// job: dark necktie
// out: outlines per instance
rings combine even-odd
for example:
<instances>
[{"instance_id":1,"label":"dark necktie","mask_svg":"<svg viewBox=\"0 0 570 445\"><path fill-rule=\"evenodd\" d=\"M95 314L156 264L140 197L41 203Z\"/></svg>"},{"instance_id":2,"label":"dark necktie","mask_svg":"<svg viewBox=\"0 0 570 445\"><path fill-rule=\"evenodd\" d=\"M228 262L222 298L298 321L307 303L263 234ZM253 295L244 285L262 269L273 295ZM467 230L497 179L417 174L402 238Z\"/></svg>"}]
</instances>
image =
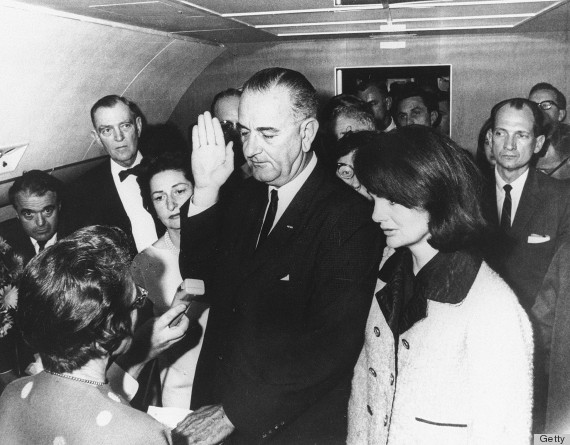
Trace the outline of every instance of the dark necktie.
<instances>
[{"instance_id":1,"label":"dark necktie","mask_svg":"<svg viewBox=\"0 0 570 445\"><path fill-rule=\"evenodd\" d=\"M45 246L47 242L48 241L42 241L36 240L38 244L38 253L44 250Z\"/></svg>"},{"instance_id":2,"label":"dark necktie","mask_svg":"<svg viewBox=\"0 0 570 445\"><path fill-rule=\"evenodd\" d=\"M123 170L118 173L120 181L123 182L129 175L133 175L137 177L138 177L141 172L140 165L140 164L136 166L125 170Z\"/></svg>"},{"instance_id":3,"label":"dark necktie","mask_svg":"<svg viewBox=\"0 0 570 445\"><path fill-rule=\"evenodd\" d=\"M271 197L268 209L261 230L257 246L258 249L266 239L273 225L275 218L277 210L278 204L278 193L276 189L271 191Z\"/></svg>"},{"instance_id":4,"label":"dark necktie","mask_svg":"<svg viewBox=\"0 0 570 445\"><path fill-rule=\"evenodd\" d=\"M511 227L511 214L512 202L510 192L512 188L511 184L507 184L503 187L505 191L505 196L501 216L500 226L503 231L508 231Z\"/></svg>"}]
</instances>

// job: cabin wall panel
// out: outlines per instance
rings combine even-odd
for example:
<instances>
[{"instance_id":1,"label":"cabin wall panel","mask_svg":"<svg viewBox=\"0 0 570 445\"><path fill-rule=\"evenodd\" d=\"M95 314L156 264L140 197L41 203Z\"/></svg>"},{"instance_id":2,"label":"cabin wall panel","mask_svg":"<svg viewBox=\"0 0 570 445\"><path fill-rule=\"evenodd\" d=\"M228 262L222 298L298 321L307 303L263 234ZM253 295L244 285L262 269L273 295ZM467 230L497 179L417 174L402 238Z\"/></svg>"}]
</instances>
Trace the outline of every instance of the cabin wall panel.
<instances>
[{"instance_id":1,"label":"cabin wall panel","mask_svg":"<svg viewBox=\"0 0 570 445\"><path fill-rule=\"evenodd\" d=\"M215 93L230 86L238 86L257 70L270 66L282 66L300 71L314 84L323 102L335 94L334 67L422 64L451 64L453 80L452 127L453 138L466 148L474 151L479 130L494 104L503 99L515 96L526 96L531 86L540 81L548 81L561 89L566 95L570 95L570 53L568 32L546 33L439 36L407 39L407 48L400 50L382 50L378 40L361 39L302 41L263 45L246 44L233 46L208 66L189 88L172 114L171 120L183 129L194 122L198 114L208 108Z\"/></svg>"},{"instance_id":2,"label":"cabin wall panel","mask_svg":"<svg viewBox=\"0 0 570 445\"><path fill-rule=\"evenodd\" d=\"M0 95L2 102L0 109L0 147L27 141L29 145L15 172L0 175L0 206L7 203L6 192L13 178L30 169L50 170L103 155L103 149L92 141L89 109L96 100L108 94L124 94L139 105L149 123L162 123L167 120L183 94L205 67L225 49L220 47L187 40L174 39L166 34L154 33L63 17L39 11L0 6L0 27L2 34L0 41ZM67 179L72 179L83 170L78 166L74 166L61 175Z\"/></svg>"}]
</instances>

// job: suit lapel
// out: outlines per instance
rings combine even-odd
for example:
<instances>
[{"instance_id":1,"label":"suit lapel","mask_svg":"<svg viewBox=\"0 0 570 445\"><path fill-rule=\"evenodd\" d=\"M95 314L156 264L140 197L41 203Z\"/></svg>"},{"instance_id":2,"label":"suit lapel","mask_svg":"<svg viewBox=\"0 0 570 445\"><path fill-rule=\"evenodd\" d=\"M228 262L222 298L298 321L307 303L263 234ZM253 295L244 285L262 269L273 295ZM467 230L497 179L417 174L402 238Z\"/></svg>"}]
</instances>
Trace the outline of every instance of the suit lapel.
<instances>
[{"instance_id":1,"label":"suit lapel","mask_svg":"<svg viewBox=\"0 0 570 445\"><path fill-rule=\"evenodd\" d=\"M265 264L269 261L274 261L277 259L286 258L284 250L289 248L295 235L306 226L306 219L310 217L310 210L314 201L319 194L324 177L324 171L317 165L315 169L300 189L263 244L254 254L253 260L247 273L252 273L261 266ZM261 224L259 224L258 231L254 234L257 237ZM252 245L255 246L255 240ZM261 216L263 219L263 212Z\"/></svg>"},{"instance_id":2,"label":"suit lapel","mask_svg":"<svg viewBox=\"0 0 570 445\"><path fill-rule=\"evenodd\" d=\"M519 204L515 216L511 229L511 231L514 235L518 234L522 234L526 226L534 213L539 206L540 200L540 193L538 179L533 168L529 168L529 174L525 183Z\"/></svg>"}]
</instances>

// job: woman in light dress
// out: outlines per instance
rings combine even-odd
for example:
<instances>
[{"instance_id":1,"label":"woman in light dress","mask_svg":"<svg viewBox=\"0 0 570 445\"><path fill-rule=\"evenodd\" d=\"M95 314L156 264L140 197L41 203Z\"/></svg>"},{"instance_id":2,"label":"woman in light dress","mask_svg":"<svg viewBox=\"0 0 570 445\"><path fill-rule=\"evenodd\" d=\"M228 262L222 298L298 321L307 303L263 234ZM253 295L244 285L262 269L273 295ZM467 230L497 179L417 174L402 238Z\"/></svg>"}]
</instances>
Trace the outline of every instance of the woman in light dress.
<instances>
[{"instance_id":1,"label":"woman in light dress","mask_svg":"<svg viewBox=\"0 0 570 445\"><path fill-rule=\"evenodd\" d=\"M428 127L410 126L381 135L375 143L359 149L354 162L355 172L374 200L373 219L385 233L388 247L397 249L379 272L383 286L373 297L365 334L365 343L354 371L348 418L348 444L439 445L525 444L530 440L532 396L532 333L529 320L511 289L483 260L476 247L485 227L479 204L480 177L468 154L447 137Z\"/></svg>"},{"instance_id":2,"label":"woman in light dress","mask_svg":"<svg viewBox=\"0 0 570 445\"><path fill-rule=\"evenodd\" d=\"M182 281L178 263L180 248L180 208L192 195L193 187L190 163L188 157L181 153L171 153L167 152L145 161L145 167L138 179L143 197L149 211L153 211L166 228L165 234L152 245L137 255L132 263L132 270L136 283L148 290L150 298L154 305L155 316L159 316L169 309L175 294ZM189 329L186 338L158 358L162 388L162 405L189 409L194 375L209 311L207 308Z\"/></svg>"}]
</instances>

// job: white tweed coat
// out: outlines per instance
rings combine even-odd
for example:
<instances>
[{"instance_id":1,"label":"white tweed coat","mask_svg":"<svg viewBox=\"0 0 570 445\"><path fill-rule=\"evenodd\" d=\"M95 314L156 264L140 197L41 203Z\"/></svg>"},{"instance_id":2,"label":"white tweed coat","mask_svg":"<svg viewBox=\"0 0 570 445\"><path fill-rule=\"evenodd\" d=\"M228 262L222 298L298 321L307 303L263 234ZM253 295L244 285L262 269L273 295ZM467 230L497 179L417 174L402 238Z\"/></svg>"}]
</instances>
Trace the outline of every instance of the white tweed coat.
<instances>
[{"instance_id":1,"label":"white tweed coat","mask_svg":"<svg viewBox=\"0 0 570 445\"><path fill-rule=\"evenodd\" d=\"M460 304L447 304L428 300L427 317L400 335L397 358L394 351L394 337L374 297L366 328L365 343L354 371L348 418L348 444L401 445L411 444L432 445L459 444L480 445L515 445L528 444L530 438L532 398L532 356L533 346L531 326L528 318L513 292L498 275L483 262L470 291Z\"/></svg>"}]
</instances>

